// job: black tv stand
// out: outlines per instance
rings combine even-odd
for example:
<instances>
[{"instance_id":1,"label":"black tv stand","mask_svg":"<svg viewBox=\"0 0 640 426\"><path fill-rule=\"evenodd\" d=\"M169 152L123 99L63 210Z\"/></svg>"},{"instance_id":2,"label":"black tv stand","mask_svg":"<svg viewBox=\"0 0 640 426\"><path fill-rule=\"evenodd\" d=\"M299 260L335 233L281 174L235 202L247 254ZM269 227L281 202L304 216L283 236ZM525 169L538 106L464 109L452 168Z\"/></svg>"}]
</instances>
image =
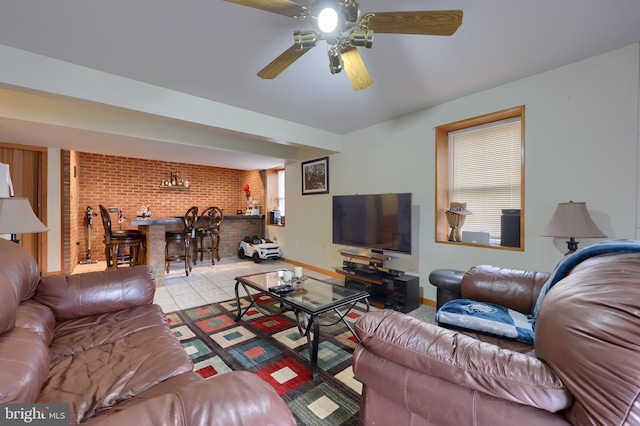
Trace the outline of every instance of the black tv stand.
<instances>
[{"instance_id":1,"label":"black tv stand","mask_svg":"<svg viewBox=\"0 0 640 426\"><path fill-rule=\"evenodd\" d=\"M383 266L384 261L392 259L394 257L373 251L369 252L344 249L340 249L339 252L344 258L343 266L334 270L345 277L345 286L365 290L370 293L370 297L369 302L374 306L382 309L392 306L393 302L391 294L394 278L403 275L405 272L388 269ZM368 264L356 262L357 260L369 262Z\"/></svg>"}]
</instances>

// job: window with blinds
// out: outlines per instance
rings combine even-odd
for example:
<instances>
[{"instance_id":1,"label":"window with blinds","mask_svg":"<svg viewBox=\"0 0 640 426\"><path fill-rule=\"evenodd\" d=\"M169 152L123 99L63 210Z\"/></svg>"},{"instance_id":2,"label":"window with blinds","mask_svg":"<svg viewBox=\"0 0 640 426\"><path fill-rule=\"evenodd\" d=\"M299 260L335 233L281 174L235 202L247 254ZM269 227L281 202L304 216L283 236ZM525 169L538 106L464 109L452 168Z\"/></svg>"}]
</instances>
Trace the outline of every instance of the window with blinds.
<instances>
[{"instance_id":1,"label":"window with blinds","mask_svg":"<svg viewBox=\"0 0 640 426\"><path fill-rule=\"evenodd\" d=\"M266 171L267 181L267 193L266 202L267 211L271 212L276 210L279 211L279 217L282 218L285 216L285 168L278 168L276 169L271 169Z\"/></svg>"},{"instance_id":2,"label":"window with blinds","mask_svg":"<svg viewBox=\"0 0 640 426\"><path fill-rule=\"evenodd\" d=\"M501 215L503 209L521 209L521 160L522 154L521 121L519 117L467 128L449 133L449 202L467 202L467 207L473 214L465 218L464 229L471 231L489 232L491 239L499 240L501 236Z\"/></svg>"},{"instance_id":3,"label":"window with blinds","mask_svg":"<svg viewBox=\"0 0 640 426\"><path fill-rule=\"evenodd\" d=\"M278 185L278 193L277 197L278 201L277 205L280 212L281 216L285 216L285 171L286 170L282 169L277 171Z\"/></svg>"},{"instance_id":4,"label":"window with blinds","mask_svg":"<svg viewBox=\"0 0 640 426\"><path fill-rule=\"evenodd\" d=\"M501 237L503 210L519 210L523 213L524 183L524 106L522 106L436 127L436 241L441 242L448 241L449 228L445 213L451 202L466 203L467 209L474 214L465 216L462 231L489 232L492 245L499 246ZM522 232L518 249L523 250ZM523 216L520 215L520 229L522 229Z\"/></svg>"}]
</instances>

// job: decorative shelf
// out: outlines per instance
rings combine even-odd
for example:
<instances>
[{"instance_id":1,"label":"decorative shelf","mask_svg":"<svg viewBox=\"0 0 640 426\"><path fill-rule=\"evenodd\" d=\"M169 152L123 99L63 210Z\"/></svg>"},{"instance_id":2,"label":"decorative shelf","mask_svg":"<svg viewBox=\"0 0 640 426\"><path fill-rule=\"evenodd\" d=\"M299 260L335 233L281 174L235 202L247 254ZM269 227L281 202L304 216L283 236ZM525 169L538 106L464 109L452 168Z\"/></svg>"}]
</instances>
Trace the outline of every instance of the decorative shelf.
<instances>
[{"instance_id":1,"label":"decorative shelf","mask_svg":"<svg viewBox=\"0 0 640 426\"><path fill-rule=\"evenodd\" d=\"M178 185L174 186L164 185L160 185L159 187L160 189L179 190L186 190L190 189L190 186L182 186Z\"/></svg>"}]
</instances>

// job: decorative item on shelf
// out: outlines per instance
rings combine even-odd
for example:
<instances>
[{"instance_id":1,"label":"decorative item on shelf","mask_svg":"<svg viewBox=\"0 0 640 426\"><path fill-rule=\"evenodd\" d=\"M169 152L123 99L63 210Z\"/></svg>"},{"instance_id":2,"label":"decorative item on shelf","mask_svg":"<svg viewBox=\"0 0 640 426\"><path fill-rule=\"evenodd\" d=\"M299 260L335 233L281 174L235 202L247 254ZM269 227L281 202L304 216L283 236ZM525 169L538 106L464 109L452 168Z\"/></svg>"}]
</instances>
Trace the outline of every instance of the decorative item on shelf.
<instances>
[{"instance_id":1,"label":"decorative item on shelf","mask_svg":"<svg viewBox=\"0 0 640 426\"><path fill-rule=\"evenodd\" d=\"M22 197L2 197L0 200L0 234L10 234L12 242L19 243L21 242L16 238L16 234L48 232L49 230L38 218L34 213L28 198Z\"/></svg>"},{"instance_id":2,"label":"decorative item on shelf","mask_svg":"<svg viewBox=\"0 0 640 426\"><path fill-rule=\"evenodd\" d=\"M450 208L445 211L446 216L449 227L451 228L448 237L448 241L461 242L461 236L460 229L464 223L465 217L472 214L472 212L466 209L466 203L450 202Z\"/></svg>"},{"instance_id":3,"label":"decorative item on shelf","mask_svg":"<svg viewBox=\"0 0 640 426\"><path fill-rule=\"evenodd\" d=\"M244 184L243 188L243 192L244 190L246 196L245 215L249 215L251 214L250 195L250 188L249 184Z\"/></svg>"},{"instance_id":4,"label":"decorative item on shelf","mask_svg":"<svg viewBox=\"0 0 640 426\"><path fill-rule=\"evenodd\" d=\"M141 206L141 208L137 213L137 218L145 219L146 218L150 218L151 216L150 210L149 206Z\"/></svg>"},{"instance_id":5,"label":"decorative item on shelf","mask_svg":"<svg viewBox=\"0 0 640 426\"><path fill-rule=\"evenodd\" d=\"M253 200L252 202L251 215L260 215L260 210L258 206L258 200Z\"/></svg>"},{"instance_id":6,"label":"decorative item on shelf","mask_svg":"<svg viewBox=\"0 0 640 426\"><path fill-rule=\"evenodd\" d=\"M177 173L171 172L169 180L165 180L161 181L160 186L167 188L174 188L179 189L188 188L190 185L189 181L183 179L178 177Z\"/></svg>"},{"instance_id":7,"label":"decorative item on shelf","mask_svg":"<svg viewBox=\"0 0 640 426\"><path fill-rule=\"evenodd\" d=\"M561 238L570 238L566 241L568 249L565 255L571 254L577 250L578 243L574 238L605 238L607 237L597 226L593 221L586 207L586 202L575 202L571 201L567 203L558 203L555 213L546 227L542 232L540 236L545 236Z\"/></svg>"}]
</instances>

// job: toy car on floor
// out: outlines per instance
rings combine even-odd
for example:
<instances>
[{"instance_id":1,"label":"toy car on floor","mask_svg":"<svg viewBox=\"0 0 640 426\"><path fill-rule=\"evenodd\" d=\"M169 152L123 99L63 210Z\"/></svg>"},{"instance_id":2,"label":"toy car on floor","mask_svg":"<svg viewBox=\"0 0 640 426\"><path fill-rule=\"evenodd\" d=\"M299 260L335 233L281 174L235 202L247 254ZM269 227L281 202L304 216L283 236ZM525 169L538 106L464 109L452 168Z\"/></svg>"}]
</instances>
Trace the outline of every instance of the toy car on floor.
<instances>
[{"instance_id":1,"label":"toy car on floor","mask_svg":"<svg viewBox=\"0 0 640 426\"><path fill-rule=\"evenodd\" d=\"M241 241L238 251L238 257L241 259L248 257L252 258L255 263L259 263L265 259L269 259L278 260L282 254L281 250L277 244L272 242L272 241L259 238L256 236L251 237L245 237L243 241Z\"/></svg>"}]
</instances>

